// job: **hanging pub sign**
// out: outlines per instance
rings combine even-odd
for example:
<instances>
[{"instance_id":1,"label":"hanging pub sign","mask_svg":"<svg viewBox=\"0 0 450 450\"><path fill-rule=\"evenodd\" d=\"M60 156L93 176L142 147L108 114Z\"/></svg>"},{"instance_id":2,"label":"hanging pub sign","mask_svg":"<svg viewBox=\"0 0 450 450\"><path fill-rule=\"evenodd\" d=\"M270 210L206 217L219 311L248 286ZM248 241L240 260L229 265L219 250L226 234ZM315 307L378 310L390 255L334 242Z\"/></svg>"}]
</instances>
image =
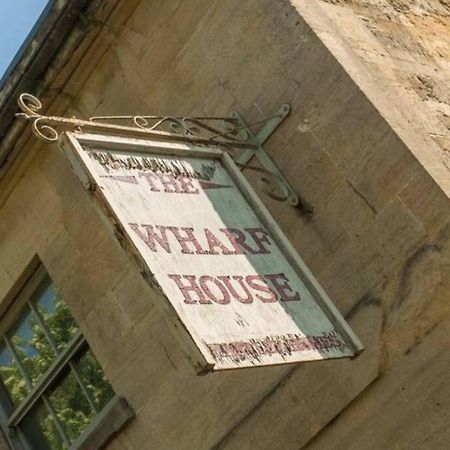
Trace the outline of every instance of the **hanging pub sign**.
<instances>
[{"instance_id":1,"label":"hanging pub sign","mask_svg":"<svg viewBox=\"0 0 450 450\"><path fill-rule=\"evenodd\" d=\"M353 357L361 351L361 344L290 244L228 154L217 147L99 135L64 133L60 140L72 166L85 184L95 194L107 216L123 237L122 243L136 259L154 294L149 300L161 303L187 348L189 355L200 372L348 357Z\"/></svg>"}]
</instances>

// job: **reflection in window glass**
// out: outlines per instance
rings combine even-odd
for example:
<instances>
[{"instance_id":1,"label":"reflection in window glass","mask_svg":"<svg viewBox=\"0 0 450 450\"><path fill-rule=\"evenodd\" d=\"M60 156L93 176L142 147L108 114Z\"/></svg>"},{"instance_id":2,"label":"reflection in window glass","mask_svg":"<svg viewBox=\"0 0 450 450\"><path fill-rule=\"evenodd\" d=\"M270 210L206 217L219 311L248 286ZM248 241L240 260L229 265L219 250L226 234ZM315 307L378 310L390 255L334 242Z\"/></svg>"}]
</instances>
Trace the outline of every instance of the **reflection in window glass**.
<instances>
[{"instance_id":1,"label":"reflection in window glass","mask_svg":"<svg viewBox=\"0 0 450 450\"><path fill-rule=\"evenodd\" d=\"M21 448L43 450L66 450L83 432L114 394L94 356L90 351L87 344L67 307L48 276L41 270L33 276L31 289L24 289L18 298L19 304L7 312L1 322L0 347L0 415L4 427L13 426L17 431L15 438Z\"/></svg>"},{"instance_id":2,"label":"reflection in window glass","mask_svg":"<svg viewBox=\"0 0 450 450\"><path fill-rule=\"evenodd\" d=\"M91 351L87 350L83 355L78 362L78 365L80 369L83 380L89 392L95 403L97 410L101 410L114 395L114 393L109 383L105 379L103 371L99 365Z\"/></svg>"},{"instance_id":3,"label":"reflection in window glass","mask_svg":"<svg viewBox=\"0 0 450 450\"><path fill-rule=\"evenodd\" d=\"M53 391L50 395L50 401L59 419L62 423L71 441L77 438L91 421L95 415L88 402L77 380L72 371L69 371L62 381Z\"/></svg>"},{"instance_id":4,"label":"reflection in window glass","mask_svg":"<svg viewBox=\"0 0 450 450\"><path fill-rule=\"evenodd\" d=\"M28 393L28 391L26 383L13 359L12 355L5 345L0 346L0 376L7 391L10 399L13 402L14 406L18 406Z\"/></svg>"},{"instance_id":5,"label":"reflection in window glass","mask_svg":"<svg viewBox=\"0 0 450 450\"><path fill-rule=\"evenodd\" d=\"M33 315L30 309L26 307L20 319L8 335L15 350L20 360L32 382L34 384L49 367L55 359L55 355L42 329Z\"/></svg>"},{"instance_id":6,"label":"reflection in window glass","mask_svg":"<svg viewBox=\"0 0 450 450\"><path fill-rule=\"evenodd\" d=\"M31 448L35 448L41 450L62 450L67 449L62 440L56 428L56 426L43 401L40 401L26 416L22 423L21 427Z\"/></svg>"},{"instance_id":7,"label":"reflection in window glass","mask_svg":"<svg viewBox=\"0 0 450 450\"><path fill-rule=\"evenodd\" d=\"M33 300L39 313L43 320L59 352L63 350L67 344L74 336L78 330L76 323L69 310L62 300L61 296L55 289L51 282L48 280Z\"/></svg>"}]
</instances>

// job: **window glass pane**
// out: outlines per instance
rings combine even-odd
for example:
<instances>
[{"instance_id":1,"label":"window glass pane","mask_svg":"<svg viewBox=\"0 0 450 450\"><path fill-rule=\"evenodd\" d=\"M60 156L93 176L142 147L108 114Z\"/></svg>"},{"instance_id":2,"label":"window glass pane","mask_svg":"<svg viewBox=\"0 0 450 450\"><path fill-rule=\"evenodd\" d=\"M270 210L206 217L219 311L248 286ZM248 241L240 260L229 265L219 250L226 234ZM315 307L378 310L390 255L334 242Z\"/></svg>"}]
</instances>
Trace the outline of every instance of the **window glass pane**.
<instances>
[{"instance_id":1,"label":"window glass pane","mask_svg":"<svg viewBox=\"0 0 450 450\"><path fill-rule=\"evenodd\" d=\"M13 358L11 353L8 349L5 344L0 346L0 376L12 402L16 406L23 400L28 393L27 385L18 368ZM7 411L8 414L13 411Z\"/></svg>"},{"instance_id":2,"label":"window glass pane","mask_svg":"<svg viewBox=\"0 0 450 450\"><path fill-rule=\"evenodd\" d=\"M42 450L62 450L68 448L64 444L53 420L43 401L40 401L37 405L33 407L20 424L20 427L24 434L31 448Z\"/></svg>"},{"instance_id":3,"label":"window glass pane","mask_svg":"<svg viewBox=\"0 0 450 450\"><path fill-rule=\"evenodd\" d=\"M31 380L34 385L40 377L48 368L55 359L55 355L42 329L37 322L36 318L27 305L20 319L8 335L15 350L20 360Z\"/></svg>"},{"instance_id":4,"label":"window glass pane","mask_svg":"<svg viewBox=\"0 0 450 450\"><path fill-rule=\"evenodd\" d=\"M58 417L64 426L67 434L71 440L76 439L91 421L95 415L88 402L73 372L69 371L57 386L53 388L50 398L51 403Z\"/></svg>"},{"instance_id":5,"label":"window glass pane","mask_svg":"<svg viewBox=\"0 0 450 450\"><path fill-rule=\"evenodd\" d=\"M114 395L112 388L105 378L103 371L91 351L87 350L83 355L78 362L78 366L80 370L82 378L94 401L98 410L101 410Z\"/></svg>"},{"instance_id":6,"label":"window glass pane","mask_svg":"<svg viewBox=\"0 0 450 450\"><path fill-rule=\"evenodd\" d=\"M20 432L17 437L25 448L44 450L65 450L86 428L114 395L112 388L104 377L103 371L85 342L73 338L81 333L70 312L48 276L42 277L41 272L31 281L41 283L31 296L25 289L19 302L24 305L18 317L16 308L10 310L6 319L12 326L0 336L0 413L8 416L23 411L23 418L18 425ZM24 400L34 392L30 411L20 409L26 406ZM47 387L45 392L35 390L39 388L39 381L45 381ZM51 373L47 370L54 364L55 370ZM66 359L70 354L70 362Z\"/></svg>"},{"instance_id":7,"label":"window glass pane","mask_svg":"<svg viewBox=\"0 0 450 450\"><path fill-rule=\"evenodd\" d=\"M61 295L55 289L53 283L48 279L45 283L33 298L34 303L60 353L74 336L78 330L76 323L68 308L62 300Z\"/></svg>"}]
</instances>

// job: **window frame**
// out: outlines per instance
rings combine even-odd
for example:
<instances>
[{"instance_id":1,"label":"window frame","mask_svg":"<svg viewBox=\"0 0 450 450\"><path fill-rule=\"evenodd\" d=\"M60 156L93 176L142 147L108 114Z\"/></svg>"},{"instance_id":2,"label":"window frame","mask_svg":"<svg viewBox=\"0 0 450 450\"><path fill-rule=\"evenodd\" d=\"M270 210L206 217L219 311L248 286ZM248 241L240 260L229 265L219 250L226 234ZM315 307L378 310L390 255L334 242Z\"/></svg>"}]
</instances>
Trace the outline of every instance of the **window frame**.
<instances>
[{"instance_id":1,"label":"window frame","mask_svg":"<svg viewBox=\"0 0 450 450\"><path fill-rule=\"evenodd\" d=\"M28 395L16 406L8 416L4 403L0 402L0 424L6 439L13 449L26 450L31 449L20 426L22 422L33 407L42 401L53 420L56 428L62 441L67 448L78 448L92 433L99 419L105 421L105 414L117 404L123 404L124 399L120 399L115 393L102 408L97 406L80 372L77 362L78 357L86 351L91 351L85 337L79 329L65 346L63 350L58 349L45 322L33 301L41 289L48 283L54 283L43 265L39 264L25 281L0 315L0 337L10 353L12 358L23 378L29 391ZM41 328L55 356L54 360L44 373L42 373L34 385L12 344L8 334L15 325L26 307L27 307ZM48 389L53 385L57 386L58 382L68 373L73 373L93 413L93 417L90 423L81 434L71 441L49 398ZM2 386L2 396L8 393L6 386ZM128 418L135 416L131 409Z\"/></svg>"}]
</instances>

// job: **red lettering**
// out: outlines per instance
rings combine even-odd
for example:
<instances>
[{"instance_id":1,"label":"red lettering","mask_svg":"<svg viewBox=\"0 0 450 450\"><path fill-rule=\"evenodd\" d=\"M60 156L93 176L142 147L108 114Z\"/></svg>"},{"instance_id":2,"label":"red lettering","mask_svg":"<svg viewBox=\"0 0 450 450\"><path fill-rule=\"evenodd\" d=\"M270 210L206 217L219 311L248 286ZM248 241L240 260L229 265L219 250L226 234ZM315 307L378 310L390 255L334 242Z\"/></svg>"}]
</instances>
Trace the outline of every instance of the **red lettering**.
<instances>
[{"instance_id":1,"label":"red lettering","mask_svg":"<svg viewBox=\"0 0 450 450\"><path fill-rule=\"evenodd\" d=\"M239 245L232 234L228 229L224 228L219 230L226 235L233 247L235 251L234 254L243 254L243 253Z\"/></svg>"},{"instance_id":2,"label":"red lettering","mask_svg":"<svg viewBox=\"0 0 450 450\"><path fill-rule=\"evenodd\" d=\"M232 279L237 281L244 292L245 296L241 296L236 290L230 281L230 276L218 276L217 278L222 281L233 297L235 299L244 304L248 304L253 302L253 297L250 291L244 282L244 276L235 276L231 277Z\"/></svg>"},{"instance_id":3,"label":"red lettering","mask_svg":"<svg viewBox=\"0 0 450 450\"><path fill-rule=\"evenodd\" d=\"M275 292L265 284L263 277L256 275L248 275L245 279L249 286L255 290L259 292L263 292L269 294L269 297L265 297L258 294L254 294L257 298L264 302L277 302L277 297ZM260 281L262 284L255 283Z\"/></svg>"},{"instance_id":4,"label":"red lettering","mask_svg":"<svg viewBox=\"0 0 450 450\"><path fill-rule=\"evenodd\" d=\"M232 228L227 228L219 230L226 235L235 249L237 254L244 254L243 249L249 253L253 254L257 253L250 247L245 243L246 237L245 233L240 230Z\"/></svg>"},{"instance_id":5,"label":"red lettering","mask_svg":"<svg viewBox=\"0 0 450 450\"><path fill-rule=\"evenodd\" d=\"M253 239L257 246L257 250L253 253L262 254L269 254L270 250L264 247L263 243L268 244L266 245L271 245L271 243L267 237L269 234L267 231L262 228L245 228L245 231L247 231Z\"/></svg>"},{"instance_id":6,"label":"red lettering","mask_svg":"<svg viewBox=\"0 0 450 450\"><path fill-rule=\"evenodd\" d=\"M292 290L289 284L289 281L283 273L277 274L268 274L264 276L258 275L249 275L245 277L240 275L228 276L223 275L214 277L207 275L200 276L197 283L197 277L193 275L168 275L177 285L184 297L184 302L188 304L210 304L214 302L221 305L229 304L232 298L244 304L249 304L253 303L255 297L265 303L273 303L279 301L301 301L300 294ZM270 281L274 287L269 287L266 280Z\"/></svg>"},{"instance_id":7,"label":"red lettering","mask_svg":"<svg viewBox=\"0 0 450 450\"><path fill-rule=\"evenodd\" d=\"M272 283L276 290L281 296L280 301L300 301L300 294L297 292L293 292L289 284L289 281L285 275L281 273L277 274L271 274L265 275Z\"/></svg>"},{"instance_id":8,"label":"red lettering","mask_svg":"<svg viewBox=\"0 0 450 450\"><path fill-rule=\"evenodd\" d=\"M177 180L174 175L170 174L157 174L158 177L160 181L164 188L164 192L169 193L183 193L183 192L180 188L178 183Z\"/></svg>"},{"instance_id":9,"label":"red lettering","mask_svg":"<svg viewBox=\"0 0 450 450\"><path fill-rule=\"evenodd\" d=\"M229 250L209 229L205 228L204 231L207 242L209 249L210 250L206 253L218 255L220 253L215 249L218 248L225 255L237 254L236 253L236 252Z\"/></svg>"},{"instance_id":10,"label":"red lettering","mask_svg":"<svg viewBox=\"0 0 450 450\"><path fill-rule=\"evenodd\" d=\"M206 298L202 289L198 285L196 281L196 277L192 275L188 275L182 276L173 274L169 274L168 277L174 281L182 293L184 297L184 302L188 304L196 304L197 300L191 297L194 293L198 298L198 302L202 304L211 304L211 301ZM181 278L187 281L187 285L182 283Z\"/></svg>"},{"instance_id":11,"label":"red lettering","mask_svg":"<svg viewBox=\"0 0 450 450\"><path fill-rule=\"evenodd\" d=\"M228 304L230 301L230 296L227 290L223 284L218 280L213 277L204 275L200 277L199 282L201 287L208 297L215 302L219 304ZM216 296L207 284L209 282L213 284L213 285L217 287L222 295L222 297Z\"/></svg>"},{"instance_id":12,"label":"red lettering","mask_svg":"<svg viewBox=\"0 0 450 450\"><path fill-rule=\"evenodd\" d=\"M184 193L189 194L198 194L200 190L193 185L193 181L191 178L184 176L178 176L178 180Z\"/></svg>"},{"instance_id":13,"label":"red lettering","mask_svg":"<svg viewBox=\"0 0 450 450\"><path fill-rule=\"evenodd\" d=\"M164 192L169 193L176 193L197 194L199 193L199 189L195 187L191 178L184 176L176 176L172 174L147 172L140 172L139 176L145 179L149 186L151 191L156 192L161 192L161 189L157 187L156 180L164 188Z\"/></svg>"},{"instance_id":14,"label":"red lettering","mask_svg":"<svg viewBox=\"0 0 450 450\"><path fill-rule=\"evenodd\" d=\"M161 231L159 236L153 231L153 226L149 225L142 224L141 226L146 230L146 235L139 229L139 225L135 223L129 223L129 225L133 230L146 245L154 252L156 252L156 242L168 253L172 253L170 247L167 237L167 227L161 226L157 226L155 227Z\"/></svg>"},{"instance_id":15,"label":"red lettering","mask_svg":"<svg viewBox=\"0 0 450 450\"><path fill-rule=\"evenodd\" d=\"M150 187L150 190L156 192L160 192L160 189L159 189L155 186L154 181L155 178L158 179L158 177L156 174L152 173L139 172L141 173L139 175L144 178L148 183Z\"/></svg>"},{"instance_id":16,"label":"red lettering","mask_svg":"<svg viewBox=\"0 0 450 450\"><path fill-rule=\"evenodd\" d=\"M193 228L185 227L177 228L179 227L166 227L172 232L182 249L182 253L187 254L205 254L205 252L200 245L195 236L193 232ZM194 246L194 250L188 248L188 243ZM186 234L183 236L181 235L180 230Z\"/></svg>"}]
</instances>

